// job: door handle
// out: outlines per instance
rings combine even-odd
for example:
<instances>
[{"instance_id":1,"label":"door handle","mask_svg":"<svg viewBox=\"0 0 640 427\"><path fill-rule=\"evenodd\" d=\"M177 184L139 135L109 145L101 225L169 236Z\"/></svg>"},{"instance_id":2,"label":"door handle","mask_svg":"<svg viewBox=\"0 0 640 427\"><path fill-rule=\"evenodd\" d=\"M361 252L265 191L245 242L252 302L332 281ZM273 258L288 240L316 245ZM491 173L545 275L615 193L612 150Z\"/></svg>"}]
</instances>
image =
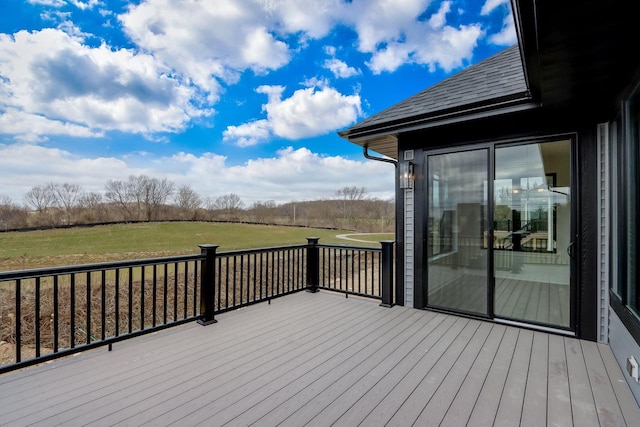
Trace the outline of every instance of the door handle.
<instances>
[{"instance_id":1,"label":"door handle","mask_svg":"<svg viewBox=\"0 0 640 427\"><path fill-rule=\"evenodd\" d=\"M573 240L567 248L567 253L570 258L573 258L573 247L575 243Z\"/></svg>"}]
</instances>

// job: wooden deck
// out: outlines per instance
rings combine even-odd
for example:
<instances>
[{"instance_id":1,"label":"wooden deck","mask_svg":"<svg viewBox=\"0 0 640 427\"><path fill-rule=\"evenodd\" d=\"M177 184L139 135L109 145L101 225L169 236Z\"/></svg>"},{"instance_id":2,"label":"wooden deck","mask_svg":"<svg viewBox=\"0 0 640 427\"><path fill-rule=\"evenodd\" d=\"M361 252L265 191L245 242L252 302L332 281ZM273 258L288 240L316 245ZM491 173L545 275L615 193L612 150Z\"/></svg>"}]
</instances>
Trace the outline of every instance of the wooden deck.
<instances>
[{"instance_id":1,"label":"wooden deck","mask_svg":"<svg viewBox=\"0 0 640 427\"><path fill-rule=\"evenodd\" d=\"M191 426L245 425L428 426L494 425L553 426L638 426L640 412L607 345L448 315L400 307L383 308L373 301L322 292L316 294L300 293L219 316L217 324L204 327L192 323L114 345L113 352L103 348L0 377L0 425L168 425Z\"/></svg>"}]
</instances>

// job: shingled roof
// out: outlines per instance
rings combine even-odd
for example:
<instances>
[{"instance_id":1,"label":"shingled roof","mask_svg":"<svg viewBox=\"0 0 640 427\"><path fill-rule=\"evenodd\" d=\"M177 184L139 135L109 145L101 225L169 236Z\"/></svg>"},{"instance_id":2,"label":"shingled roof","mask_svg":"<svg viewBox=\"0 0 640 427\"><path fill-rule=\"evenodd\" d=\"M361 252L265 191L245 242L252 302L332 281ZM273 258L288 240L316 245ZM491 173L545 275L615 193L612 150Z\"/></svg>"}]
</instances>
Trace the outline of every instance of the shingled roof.
<instances>
[{"instance_id":1,"label":"shingled roof","mask_svg":"<svg viewBox=\"0 0 640 427\"><path fill-rule=\"evenodd\" d=\"M339 133L339 135L362 145L368 145L357 140L363 138L368 139L376 135L397 133L404 130L409 126L418 127L453 117L509 105L516 105L524 102L531 103L531 97L527 87L518 45L514 45L506 49L389 108L366 119Z\"/></svg>"}]
</instances>

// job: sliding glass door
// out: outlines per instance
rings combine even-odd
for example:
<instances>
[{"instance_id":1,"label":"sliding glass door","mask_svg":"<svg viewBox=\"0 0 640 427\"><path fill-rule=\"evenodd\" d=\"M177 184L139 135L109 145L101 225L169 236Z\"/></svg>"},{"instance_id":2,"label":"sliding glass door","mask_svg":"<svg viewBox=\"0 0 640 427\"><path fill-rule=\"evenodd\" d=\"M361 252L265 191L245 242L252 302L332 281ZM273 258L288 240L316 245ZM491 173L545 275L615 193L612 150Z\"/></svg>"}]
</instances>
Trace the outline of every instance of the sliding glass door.
<instances>
[{"instance_id":1,"label":"sliding glass door","mask_svg":"<svg viewBox=\"0 0 640 427\"><path fill-rule=\"evenodd\" d=\"M546 324L569 329L570 323L571 254L573 249L571 234L571 141L562 141L495 148L494 211L495 316L526 322Z\"/></svg>"},{"instance_id":2,"label":"sliding glass door","mask_svg":"<svg viewBox=\"0 0 640 427\"><path fill-rule=\"evenodd\" d=\"M565 329L571 329L571 260L573 250L571 187L571 140L513 145L490 145L486 148L449 152L433 152L426 155L426 267L426 306L447 310Z\"/></svg>"},{"instance_id":3,"label":"sliding glass door","mask_svg":"<svg viewBox=\"0 0 640 427\"><path fill-rule=\"evenodd\" d=\"M427 301L430 306L488 316L488 281L487 232L489 161L489 149L476 150L432 155L427 155L428 183L428 197L427 280L428 284Z\"/></svg>"}]
</instances>

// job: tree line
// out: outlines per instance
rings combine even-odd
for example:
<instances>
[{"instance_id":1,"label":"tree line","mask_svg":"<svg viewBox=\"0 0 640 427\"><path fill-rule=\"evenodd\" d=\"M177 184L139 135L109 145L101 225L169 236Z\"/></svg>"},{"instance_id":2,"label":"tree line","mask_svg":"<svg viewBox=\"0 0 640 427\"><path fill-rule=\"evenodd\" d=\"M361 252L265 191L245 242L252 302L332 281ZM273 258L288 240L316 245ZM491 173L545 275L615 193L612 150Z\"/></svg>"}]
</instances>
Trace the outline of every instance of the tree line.
<instances>
[{"instance_id":1,"label":"tree line","mask_svg":"<svg viewBox=\"0 0 640 427\"><path fill-rule=\"evenodd\" d=\"M123 221L152 221L175 220L206 221L240 221L273 224L344 228L358 231L393 232L395 207L393 200L383 200L372 198L364 187L346 186L335 191L334 196L327 199L300 201L277 204L273 201L259 201L247 206L236 193L203 197L187 185L178 186L170 180L140 175L131 175L125 180L110 180L105 184L103 193L86 191L79 184L63 183L50 183L32 187L26 194L22 204L16 203L7 196L0 195L0 230L12 230L28 228L64 226Z\"/></svg>"}]
</instances>

